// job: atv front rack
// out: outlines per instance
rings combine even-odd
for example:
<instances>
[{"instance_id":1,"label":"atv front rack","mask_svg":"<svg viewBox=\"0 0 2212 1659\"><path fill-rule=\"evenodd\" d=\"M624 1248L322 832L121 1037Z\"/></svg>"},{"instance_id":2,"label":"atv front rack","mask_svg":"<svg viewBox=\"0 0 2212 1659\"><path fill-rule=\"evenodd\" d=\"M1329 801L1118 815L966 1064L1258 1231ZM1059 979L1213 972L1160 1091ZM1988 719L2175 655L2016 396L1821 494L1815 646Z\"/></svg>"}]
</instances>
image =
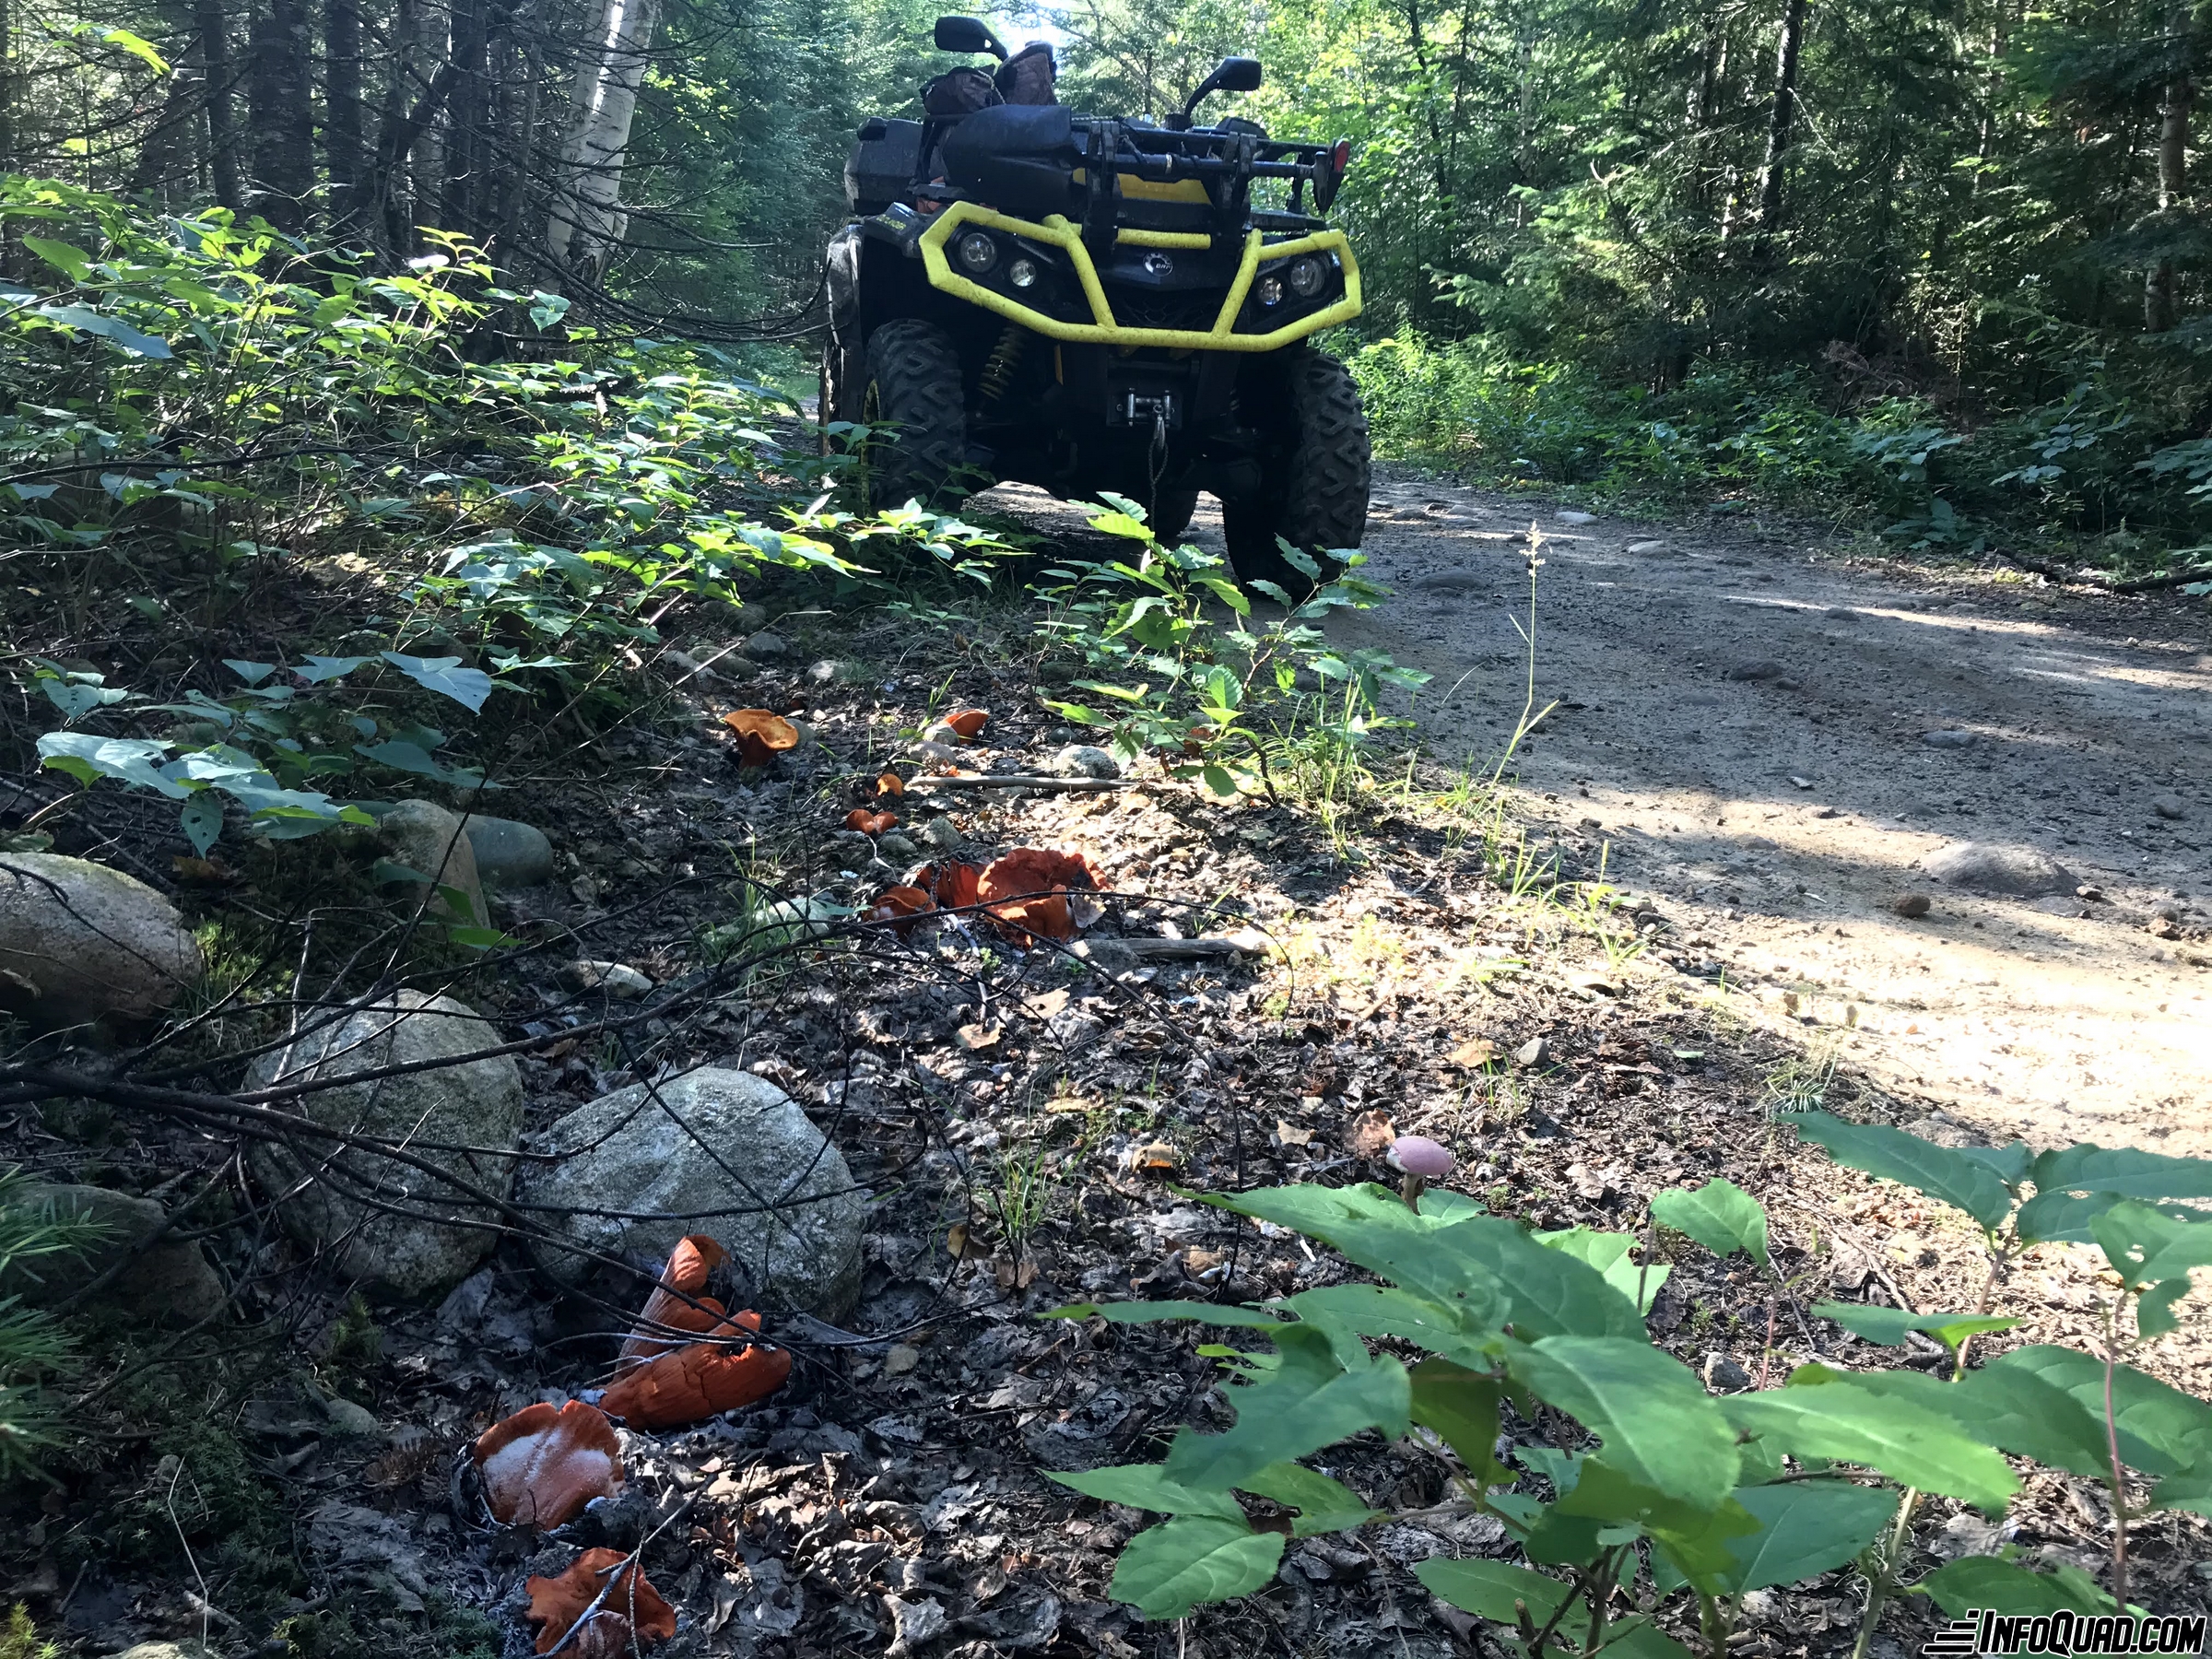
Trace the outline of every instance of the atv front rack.
<instances>
[{"instance_id":1,"label":"atv front rack","mask_svg":"<svg viewBox=\"0 0 2212 1659\"><path fill-rule=\"evenodd\" d=\"M1252 353L1270 352L1359 315L1363 305L1357 257L1342 230L1322 229L1286 241L1265 242L1258 228L1246 233L1241 262L1213 327L1206 331L1125 326L1116 322L1080 229L1061 214L1033 221L1014 218L971 201L956 201L945 208L915 240L931 287L1002 316L1046 337L1068 344ZM945 250L949 240L962 225L974 225L1053 247L1066 256L1094 319L1083 324L1054 318L956 272ZM1262 264L1315 253L1334 254L1342 263L1345 294L1323 310L1293 319L1266 333L1237 333L1234 328ZM1206 250L1216 245L1212 234L1121 228L1115 232L1117 244L1158 249Z\"/></svg>"}]
</instances>

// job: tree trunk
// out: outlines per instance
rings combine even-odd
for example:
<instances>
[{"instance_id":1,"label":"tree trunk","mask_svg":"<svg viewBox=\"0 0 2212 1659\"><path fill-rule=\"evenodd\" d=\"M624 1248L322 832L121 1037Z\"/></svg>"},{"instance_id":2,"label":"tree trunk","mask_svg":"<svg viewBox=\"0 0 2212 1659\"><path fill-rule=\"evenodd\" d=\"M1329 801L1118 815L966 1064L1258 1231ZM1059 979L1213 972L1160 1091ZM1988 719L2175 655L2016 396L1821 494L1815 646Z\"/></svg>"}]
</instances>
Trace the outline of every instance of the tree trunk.
<instances>
[{"instance_id":1,"label":"tree trunk","mask_svg":"<svg viewBox=\"0 0 2212 1659\"><path fill-rule=\"evenodd\" d=\"M452 0L451 59L458 74L449 100L441 218L446 229L476 234L476 202L484 150L488 147L486 89L486 0Z\"/></svg>"},{"instance_id":2,"label":"tree trunk","mask_svg":"<svg viewBox=\"0 0 2212 1659\"><path fill-rule=\"evenodd\" d=\"M1759 232L1762 242L1779 231L1784 211L1783 171L1794 127L1798 68L1806 10L1806 0L1785 0L1776 64L1777 69L1760 187Z\"/></svg>"},{"instance_id":3,"label":"tree trunk","mask_svg":"<svg viewBox=\"0 0 2212 1659\"><path fill-rule=\"evenodd\" d=\"M254 19L248 79L253 146L252 208L276 229L294 235L305 228L308 205L315 184L312 108L310 29L301 0L268 0L268 9Z\"/></svg>"},{"instance_id":4,"label":"tree trunk","mask_svg":"<svg viewBox=\"0 0 2212 1659\"><path fill-rule=\"evenodd\" d=\"M215 195L219 205L236 211L243 209L244 196L239 164L238 135L233 118L234 71L229 48L229 23L222 0L194 0L194 10L199 47L206 76L202 96L206 113L210 164Z\"/></svg>"},{"instance_id":5,"label":"tree trunk","mask_svg":"<svg viewBox=\"0 0 2212 1659\"><path fill-rule=\"evenodd\" d=\"M2166 49L2172 67L2163 93L2158 159L2158 208L2162 219L2183 206L2186 182L2185 171L2194 86L2190 72L2190 17L2187 0L2168 0ZM2145 328L2155 334L2171 329L2176 322L2175 273L2171 259L2159 259L2147 273L2145 294Z\"/></svg>"},{"instance_id":6,"label":"tree trunk","mask_svg":"<svg viewBox=\"0 0 2212 1659\"><path fill-rule=\"evenodd\" d=\"M595 285L628 223L620 203L620 183L636 102L658 17L658 0L605 0L593 48L580 63L572 96L572 126L562 157L548 223L548 245L556 265Z\"/></svg>"},{"instance_id":7,"label":"tree trunk","mask_svg":"<svg viewBox=\"0 0 2212 1659\"><path fill-rule=\"evenodd\" d=\"M365 166L361 66L361 13L359 0L324 0L325 105L324 147L333 201L341 214L348 213Z\"/></svg>"}]
</instances>

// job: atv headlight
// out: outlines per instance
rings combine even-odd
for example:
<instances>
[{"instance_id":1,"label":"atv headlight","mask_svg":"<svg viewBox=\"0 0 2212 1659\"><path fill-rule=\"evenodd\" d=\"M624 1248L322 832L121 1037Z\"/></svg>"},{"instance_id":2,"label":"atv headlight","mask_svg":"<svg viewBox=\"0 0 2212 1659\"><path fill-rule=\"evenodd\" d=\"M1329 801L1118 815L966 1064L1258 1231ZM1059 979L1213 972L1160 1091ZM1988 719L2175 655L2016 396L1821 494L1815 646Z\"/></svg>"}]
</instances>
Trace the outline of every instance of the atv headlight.
<instances>
[{"instance_id":1,"label":"atv headlight","mask_svg":"<svg viewBox=\"0 0 2212 1659\"><path fill-rule=\"evenodd\" d=\"M1008 265L1007 279L1016 289L1027 289L1034 286L1039 278L1040 273L1036 263L1026 256L1017 258Z\"/></svg>"},{"instance_id":2,"label":"atv headlight","mask_svg":"<svg viewBox=\"0 0 2212 1659\"><path fill-rule=\"evenodd\" d=\"M999 252L996 242L990 235L981 231L971 231L961 237L956 245L957 256L961 265L972 275L982 276L992 270L998 261Z\"/></svg>"},{"instance_id":3,"label":"atv headlight","mask_svg":"<svg viewBox=\"0 0 2212 1659\"><path fill-rule=\"evenodd\" d=\"M1291 291L1300 299L1311 299L1321 291L1326 279L1326 269L1320 260L1312 256L1301 256L1291 261L1286 277Z\"/></svg>"},{"instance_id":4,"label":"atv headlight","mask_svg":"<svg viewBox=\"0 0 2212 1659\"><path fill-rule=\"evenodd\" d=\"M1282 279L1274 276L1268 276L1261 278L1255 286L1255 291L1262 306L1272 307L1280 303L1284 291Z\"/></svg>"}]
</instances>

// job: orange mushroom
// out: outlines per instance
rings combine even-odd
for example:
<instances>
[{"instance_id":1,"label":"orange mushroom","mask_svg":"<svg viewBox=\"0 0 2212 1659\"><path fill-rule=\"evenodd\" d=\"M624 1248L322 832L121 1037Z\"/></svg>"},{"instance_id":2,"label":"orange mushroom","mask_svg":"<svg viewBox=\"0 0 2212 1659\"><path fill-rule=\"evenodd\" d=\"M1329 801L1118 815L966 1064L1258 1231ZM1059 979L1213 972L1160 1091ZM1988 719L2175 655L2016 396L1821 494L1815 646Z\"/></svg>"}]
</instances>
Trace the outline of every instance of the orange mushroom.
<instances>
[{"instance_id":1,"label":"orange mushroom","mask_svg":"<svg viewBox=\"0 0 2212 1659\"><path fill-rule=\"evenodd\" d=\"M871 837L879 837L897 826L900 821L896 815L888 812L871 812L865 807L856 807L848 814L845 821L847 829L858 831Z\"/></svg>"},{"instance_id":2,"label":"orange mushroom","mask_svg":"<svg viewBox=\"0 0 2212 1659\"><path fill-rule=\"evenodd\" d=\"M729 1262L727 1252L713 1239L705 1235L690 1235L678 1241L653 1292L649 1297L634 1328L624 1343L618 1363L618 1375L682 1343L668 1333L702 1334L712 1330L724 1320L724 1304L704 1295L713 1272Z\"/></svg>"},{"instance_id":3,"label":"orange mushroom","mask_svg":"<svg viewBox=\"0 0 2212 1659\"><path fill-rule=\"evenodd\" d=\"M920 888L901 885L888 888L867 911L864 919L870 923L890 925L901 938L910 934L920 917L935 911L937 907L931 895Z\"/></svg>"},{"instance_id":4,"label":"orange mushroom","mask_svg":"<svg viewBox=\"0 0 2212 1659\"><path fill-rule=\"evenodd\" d=\"M981 872L976 865L961 863L926 865L915 877L915 885L928 890L940 908L957 909L971 906L978 902Z\"/></svg>"},{"instance_id":5,"label":"orange mushroom","mask_svg":"<svg viewBox=\"0 0 2212 1659\"><path fill-rule=\"evenodd\" d=\"M796 728L787 720L769 711L759 709L735 710L722 716L722 723L736 734L738 750L745 765L751 767L767 766L777 754L796 748L800 738Z\"/></svg>"},{"instance_id":6,"label":"orange mushroom","mask_svg":"<svg viewBox=\"0 0 2212 1659\"><path fill-rule=\"evenodd\" d=\"M886 771L880 774L875 782L877 794L895 797L901 796L905 791L904 782L895 771Z\"/></svg>"},{"instance_id":7,"label":"orange mushroom","mask_svg":"<svg viewBox=\"0 0 2212 1659\"><path fill-rule=\"evenodd\" d=\"M989 719L988 712L978 709L969 709L956 712L946 718L946 722L961 739L972 740L980 734Z\"/></svg>"},{"instance_id":8,"label":"orange mushroom","mask_svg":"<svg viewBox=\"0 0 2212 1659\"><path fill-rule=\"evenodd\" d=\"M601 1396L604 1408L633 1428L658 1430L686 1426L754 1403L773 1394L789 1377L793 1363L790 1352L758 1343L736 1348L712 1342L690 1344L624 1372ZM714 1327L712 1335L730 1338L759 1332L759 1315L747 1310Z\"/></svg>"},{"instance_id":9,"label":"orange mushroom","mask_svg":"<svg viewBox=\"0 0 2212 1659\"><path fill-rule=\"evenodd\" d=\"M557 1408L549 1403L536 1403L494 1425L477 1440L473 1453L491 1513L503 1524L524 1523L547 1529L562 1525L581 1512L593 1499L615 1494L624 1479L618 1440L605 1413L584 1402L570 1401Z\"/></svg>"},{"instance_id":10,"label":"orange mushroom","mask_svg":"<svg viewBox=\"0 0 2212 1659\"><path fill-rule=\"evenodd\" d=\"M1038 848L1016 848L982 870L978 885L978 895L1007 936L1018 943L1041 936L1065 940L1074 936L1077 927L1066 896L1070 890L1103 890L1106 879L1084 855Z\"/></svg>"},{"instance_id":11,"label":"orange mushroom","mask_svg":"<svg viewBox=\"0 0 2212 1659\"><path fill-rule=\"evenodd\" d=\"M577 1659L624 1659L636 1645L672 1639L677 1627L675 1611L621 1550L597 1547L585 1552L559 1577L531 1576L526 1583L528 1619L541 1628L534 1650L543 1655L557 1648Z\"/></svg>"}]
</instances>

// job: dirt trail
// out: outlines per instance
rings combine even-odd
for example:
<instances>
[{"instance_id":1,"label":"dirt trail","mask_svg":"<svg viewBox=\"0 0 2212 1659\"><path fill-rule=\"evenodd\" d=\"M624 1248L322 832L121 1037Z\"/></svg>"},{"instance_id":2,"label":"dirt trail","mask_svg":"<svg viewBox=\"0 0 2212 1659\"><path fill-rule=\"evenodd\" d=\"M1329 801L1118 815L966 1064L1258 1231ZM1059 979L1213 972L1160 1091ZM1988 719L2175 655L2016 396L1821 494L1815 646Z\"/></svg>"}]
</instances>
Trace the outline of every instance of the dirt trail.
<instances>
[{"instance_id":1,"label":"dirt trail","mask_svg":"<svg viewBox=\"0 0 2212 1659\"><path fill-rule=\"evenodd\" d=\"M1608 841L1613 879L1658 897L1691 949L1759 994L1766 1018L1821 1024L1847 1063L2000 1132L2212 1150L2212 641L2201 605L2061 594L1983 578L1873 568L1747 529L1561 523L1550 510L1425 482L1378 482L1367 551L1395 602L1337 630L1436 675L1417 712L1430 753L1480 763L1498 755L1523 706L1525 529L1534 518L1546 535L1538 602L1537 701L1561 700L1513 768L1537 813L1587 850ZM2103 899L1988 897L1933 881L1919 863L1947 844L1967 841L2043 850ZM1916 891L1935 900L1924 919L1901 919L1892 901ZM2161 906L2179 917L2179 937L2155 937Z\"/></svg>"}]
</instances>

